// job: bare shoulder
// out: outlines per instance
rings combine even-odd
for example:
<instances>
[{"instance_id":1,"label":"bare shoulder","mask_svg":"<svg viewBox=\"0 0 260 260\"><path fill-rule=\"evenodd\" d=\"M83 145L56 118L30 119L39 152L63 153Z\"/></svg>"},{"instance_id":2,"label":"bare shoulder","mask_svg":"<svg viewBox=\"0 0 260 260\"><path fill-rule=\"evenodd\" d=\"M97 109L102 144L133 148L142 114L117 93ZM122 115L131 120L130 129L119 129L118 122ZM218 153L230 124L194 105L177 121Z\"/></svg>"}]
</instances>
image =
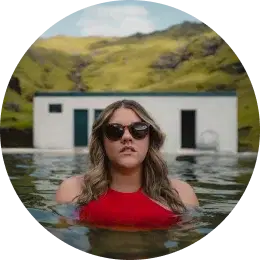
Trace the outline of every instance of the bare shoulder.
<instances>
[{"instance_id":1,"label":"bare shoulder","mask_svg":"<svg viewBox=\"0 0 260 260\"><path fill-rule=\"evenodd\" d=\"M83 175L76 175L78 176L73 176L64 180L60 185L57 191L56 192L56 202L61 203L73 203L76 196L80 195L82 189L83 181Z\"/></svg>"},{"instance_id":2,"label":"bare shoulder","mask_svg":"<svg viewBox=\"0 0 260 260\"><path fill-rule=\"evenodd\" d=\"M185 205L190 206L199 206L199 202L194 190L191 185L190 185L186 182L176 179L171 179L170 181L173 188L178 192L181 199Z\"/></svg>"}]
</instances>

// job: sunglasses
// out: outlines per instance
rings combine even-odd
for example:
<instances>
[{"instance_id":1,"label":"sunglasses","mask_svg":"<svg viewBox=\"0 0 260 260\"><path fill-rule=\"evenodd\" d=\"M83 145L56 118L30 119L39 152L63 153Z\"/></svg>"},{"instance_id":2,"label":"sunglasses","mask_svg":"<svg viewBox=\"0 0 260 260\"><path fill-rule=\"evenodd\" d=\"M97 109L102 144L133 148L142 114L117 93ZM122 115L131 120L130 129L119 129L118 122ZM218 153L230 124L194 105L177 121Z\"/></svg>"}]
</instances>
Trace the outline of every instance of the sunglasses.
<instances>
[{"instance_id":1,"label":"sunglasses","mask_svg":"<svg viewBox=\"0 0 260 260\"><path fill-rule=\"evenodd\" d=\"M123 136L125 131L125 128L129 128L128 129L133 138L139 140L144 139L147 135L149 131L149 126L147 123L143 122L135 122L127 126L117 123L108 124L104 127L104 131L105 135L108 139L112 141L116 141L120 140Z\"/></svg>"}]
</instances>

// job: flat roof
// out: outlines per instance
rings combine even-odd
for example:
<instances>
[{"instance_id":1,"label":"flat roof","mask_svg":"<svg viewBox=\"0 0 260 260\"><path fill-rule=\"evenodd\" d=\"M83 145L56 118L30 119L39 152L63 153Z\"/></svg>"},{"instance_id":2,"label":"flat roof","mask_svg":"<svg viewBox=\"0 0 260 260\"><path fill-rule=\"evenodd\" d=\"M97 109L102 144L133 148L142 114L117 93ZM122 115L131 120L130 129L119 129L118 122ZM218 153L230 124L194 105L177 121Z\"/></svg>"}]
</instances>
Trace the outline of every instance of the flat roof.
<instances>
[{"instance_id":1,"label":"flat roof","mask_svg":"<svg viewBox=\"0 0 260 260\"><path fill-rule=\"evenodd\" d=\"M154 96L159 96L163 97L166 96L170 96L197 97L228 97L233 96L235 97L237 95L235 91L227 91L205 92L73 92L70 91L66 92L35 92L34 96L37 97L70 97L95 96L99 97L116 96Z\"/></svg>"}]
</instances>

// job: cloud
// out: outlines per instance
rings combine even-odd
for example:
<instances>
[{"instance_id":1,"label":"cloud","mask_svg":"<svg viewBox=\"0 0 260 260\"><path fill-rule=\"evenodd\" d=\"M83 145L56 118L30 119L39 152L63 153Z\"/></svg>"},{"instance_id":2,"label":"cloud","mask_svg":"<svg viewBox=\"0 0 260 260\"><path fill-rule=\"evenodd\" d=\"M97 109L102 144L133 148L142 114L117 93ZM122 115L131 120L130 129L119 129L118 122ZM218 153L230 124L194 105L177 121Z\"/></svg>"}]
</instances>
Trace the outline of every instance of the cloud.
<instances>
[{"instance_id":1,"label":"cloud","mask_svg":"<svg viewBox=\"0 0 260 260\"><path fill-rule=\"evenodd\" d=\"M149 18L149 13L144 7L134 6L109 6L105 7L97 6L92 6L94 7L86 8L77 24L80 29L81 34L85 36L125 36L133 34L137 32L146 33L151 32L155 30L155 26Z\"/></svg>"},{"instance_id":2,"label":"cloud","mask_svg":"<svg viewBox=\"0 0 260 260\"><path fill-rule=\"evenodd\" d=\"M80 0L80 7L82 8L89 7L91 5L106 2L103 0ZM198 17L200 16L200 9L198 8L185 8L185 10L189 12L195 16ZM161 2L161 3L165 2L174 5L172 6L176 6L176 0L147 0L150 1Z\"/></svg>"},{"instance_id":3,"label":"cloud","mask_svg":"<svg viewBox=\"0 0 260 260\"><path fill-rule=\"evenodd\" d=\"M94 6L104 2L104 0L80 0L80 8L91 8L94 4ZM185 8L185 10L186 10L195 16L199 18L200 14L200 9L198 8ZM47 25L55 22L61 16L49 16L48 19L48 24L41 24L40 27L42 29ZM163 2L169 3L175 6L176 4L176 0L150 0L148 1ZM81 19L80 26L82 27L83 33L85 33L85 29L84 28L87 22L88 21L84 22L84 18ZM74 9L72 8L65 8L64 11L64 15ZM141 10L141 6L137 6L139 7L137 9ZM129 19L129 23L131 20L132 19ZM148 22L150 25L151 23L152 22ZM141 20L139 17L139 21ZM147 21L146 23L147 25ZM143 22L142 24L144 24Z\"/></svg>"},{"instance_id":4,"label":"cloud","mask_svg":"<svg viewBox=\"0 0 260 260\"><path fill-rule=\"evenodd\" d=\"M80 0L80 4L81 10L84 10L83 14L77 24L74 32L80 31L81 35L87 36L91 35L106 36L127 36L139 32L144 33L148 33L157 29L154 23L159 22L157 17L152 17L142 4L144 0L140 0L140 4L130 4L126 6L121 4L115 5L103 5L104 0ZM66 19L62 16L48 16L48 24L41 24L40 27L41 37L55 33L53 28L52 33L48 33L50 30L48 25L54 24L57 20ZM200 10L195 8L186 8L187 11L195 16L200 20L202 20L207 23L206 18L199 17L200 13ZM173 6L176 6L176 0L145 0L149 2L166 2ZM74 9L72 8L66 8L64 11L64 16ZM63 27L61 31L65 31ZM37 39L37 36L33 37Z\"/></svg>"}]
</instances>

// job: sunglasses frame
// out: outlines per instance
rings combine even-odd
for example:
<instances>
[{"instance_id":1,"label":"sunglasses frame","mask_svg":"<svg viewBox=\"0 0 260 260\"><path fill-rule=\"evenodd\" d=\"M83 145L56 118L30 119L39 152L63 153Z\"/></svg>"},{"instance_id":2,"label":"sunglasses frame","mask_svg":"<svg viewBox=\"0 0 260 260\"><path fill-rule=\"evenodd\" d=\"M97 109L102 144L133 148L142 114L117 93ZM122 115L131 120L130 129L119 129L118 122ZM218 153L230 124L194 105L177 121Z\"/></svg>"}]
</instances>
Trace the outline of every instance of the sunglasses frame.
<instances>
[{"instance_id":1,"label":"sunglasses frame","mask_svg":"<svg viewBox=\"0 0 260 260\"><path fill-rule=\"evenodd\" d=\"M147 123L143 121L139 121L141 122L135 122L128 125L123 125L119 123L112 123L106 124L103 128L103 132L106 137L110 140L112 141L116 141L120 140L123 136L125 132L126 127L127 128L132 137L136 140L141 140L145 138L149 133L150 125ZM113 138L107 134L106 128L109 126L110 126L114 125L119 126L120 131L121 131L123 127L123 130L121 136L116 138ZM140 138L137 137L134 133L135 130L133 130L135 124L139 124L141 123L147 126L147 130L144 131L146 131L145 135Z\"/></svg>"}]
</instances>

